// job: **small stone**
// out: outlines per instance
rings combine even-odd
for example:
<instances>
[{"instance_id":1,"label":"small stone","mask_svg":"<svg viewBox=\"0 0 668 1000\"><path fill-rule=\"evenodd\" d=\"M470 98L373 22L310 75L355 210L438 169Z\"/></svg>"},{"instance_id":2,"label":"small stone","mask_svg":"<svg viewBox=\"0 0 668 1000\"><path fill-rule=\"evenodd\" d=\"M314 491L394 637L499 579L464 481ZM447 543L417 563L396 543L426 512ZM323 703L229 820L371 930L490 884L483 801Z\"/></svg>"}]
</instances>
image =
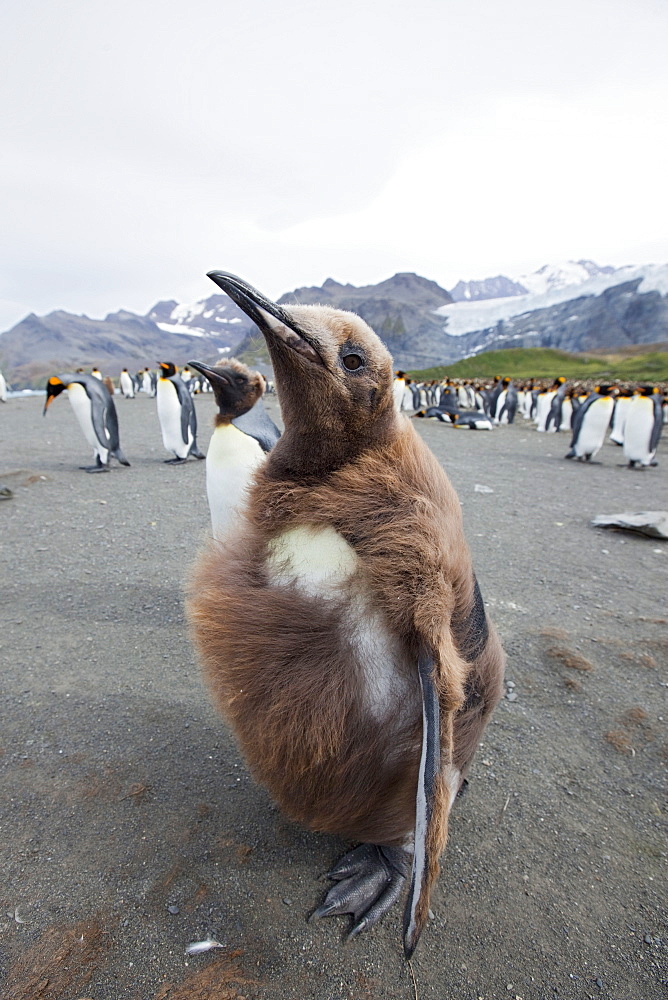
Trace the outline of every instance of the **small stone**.
<instances>
[{"instance_id":1,"label":"small stone","mask_svg":"<svg viewBox=\"0 0 668 1000\"><path fill-rule=\"evenodd\" d=\"M644 938L644 942L648 944L652 944L654 943L653 938L650 934L645 934Z\"/></svg>"},{"instance_id":2,"label":"small stone","mask_svg":"<svg viewBox=\"0 0 668 1000\"><path fill-rule=\"evenodd\" d=\"M598 977L595 981L596 984L599 989L602 989L603 987L603 981L599 978Z\"/></svg>"},{"instance_id":3,"label":"small stone","mask_svg":"<svg viewBox=\"0 0 668 1000\"><path fill-rule=\"evenodd\" d=\"M291 898L283 898L282 902L286 905L289 906L293 905L293 902Z\"/></svg>"},{"instance_id":4,"label":"small stone","mask_svg":"<svg viewBox=\"0 0 668 1000\"><path fill-rule=\"evenodd\" d=\"M516 685L515 682L508 680L510 681L506 681L506 686L510 689L514 689Z\"/></svg>"},{"instance_id":5,"label":"small stone","mask_svg":"<svg viewBox=\"0 0 668 1000\"><path fill-rule=\"evenodd\" d=\"M167 906L168 912L173 915L175 915L179 914L180 910L179 906L174 904Z\"/></svg>"},{"instance_id":6,"label":"small stone","mask_svg":"<svg viewBox=\"0 0 668 1000\"><path fill-rule=\"evenodd\" d=\"M518 699L517 698L517 694L513 691L509 691L505 696L507 701L513 702Z\"/></svg>"}]
</instances>

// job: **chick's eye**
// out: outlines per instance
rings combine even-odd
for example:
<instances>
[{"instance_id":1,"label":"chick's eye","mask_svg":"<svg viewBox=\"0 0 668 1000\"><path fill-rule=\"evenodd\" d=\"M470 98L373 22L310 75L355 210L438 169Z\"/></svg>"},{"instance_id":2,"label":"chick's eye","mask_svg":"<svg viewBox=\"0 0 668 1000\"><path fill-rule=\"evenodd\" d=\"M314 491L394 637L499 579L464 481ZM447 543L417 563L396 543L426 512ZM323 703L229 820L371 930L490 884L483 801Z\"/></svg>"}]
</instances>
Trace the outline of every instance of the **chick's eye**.
<instances>
[{"instance_id":1,"label":"chick's eye","mask_svg":"<svg viewBox=\"0 0 668 1000\"><path fill-rule=\"evenodd\" d=\"M363 366L363 360L358 354L350 354L343 357L342 360L344 367L349 370L356 370Z\"/></svg>"}]
</instances>

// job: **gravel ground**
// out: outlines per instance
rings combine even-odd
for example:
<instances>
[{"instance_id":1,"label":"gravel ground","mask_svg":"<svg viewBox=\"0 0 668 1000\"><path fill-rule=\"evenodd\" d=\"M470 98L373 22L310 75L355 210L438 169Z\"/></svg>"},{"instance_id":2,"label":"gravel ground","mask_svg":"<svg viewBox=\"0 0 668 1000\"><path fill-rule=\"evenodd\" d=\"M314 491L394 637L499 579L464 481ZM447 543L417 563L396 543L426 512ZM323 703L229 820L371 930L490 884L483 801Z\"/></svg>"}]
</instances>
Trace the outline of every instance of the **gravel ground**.
<instances>
[{"instance_id":1,"label":"gravel ground","mask_svg":"<svg viewBox=\"0 0 668 1000\"><path fill-rule=\"evenodd\" d=\"M42 420L40 398L15 399L0 408L1 476L15 496L3 503L2 720L0 731L0 989L5 1000L181 1000L385 998L477 998L657 1000L667 994L666 857L668 543L590 527L595 513L668 508L666 439L660 446L660 468L633 472L622 469L620 449L606 443L595 466L564 462L566 435L540 435L523 422L488 433L456 431L437 422L415 421L458 489L483 595L508 651L507 691L474 762L468 792L455 806L444 867L433 901L434 916L413 959L416 988L400 948L400 906L373 931L344 946L344 917L307 925L305 918L324 896L322 874L346 846L334 838L308 834L284 820L249 777L228 733L208 701L184 626L182 583L208 525L203 463L166 467L153 399L117 400L123 447L133 466L92 477L76 469L91 458L70 407L60 399ZM209 396L197 398L201 445L207 445L214 406ZM184 947L211 935L225 947L189 958Z\"/></svg>"}]
</instances>

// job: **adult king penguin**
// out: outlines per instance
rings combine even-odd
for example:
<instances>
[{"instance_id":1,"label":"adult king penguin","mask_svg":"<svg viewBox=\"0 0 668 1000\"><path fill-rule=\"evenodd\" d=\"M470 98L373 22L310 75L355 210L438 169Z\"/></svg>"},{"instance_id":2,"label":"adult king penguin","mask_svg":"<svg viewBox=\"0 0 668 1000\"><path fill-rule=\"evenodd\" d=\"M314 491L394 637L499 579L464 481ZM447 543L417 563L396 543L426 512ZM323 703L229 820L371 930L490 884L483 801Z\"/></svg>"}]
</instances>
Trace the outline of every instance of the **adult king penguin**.
<instances>
[{"instance_id":1,"label":"adult king penguin","mask_svg":"<svg viewBox=\"0 0 668 1000\"><path fill-rule=\"evenodd\" d=\"M69 401L86 439L94 451L95 465L81 468L88 473L109 472L110 457L116 458L121 465L130 466L120 447L117 412L112 398L107 388L97 377L81 373L68 373L48 378L46 389L46 398L43 412L44 416L53 400L64 391L68 391Z\"/></svg>"},{"instance_id":2,"label":"adult king penguin","mask_svg":"<svg viewBox=\"0 0 668 1000\"><path fill-rule=\"evenodd\" d=\"M214 543L199 557L190 586L188 612L193 635L215 702L233 727L254 776L265 785L287 815L310 828L361 842L328 873L334 884L313 917L352 913L351 937L374 924L399 896L407 876L410 882L404 917L404 951L411 956L429 912L429 898L447 836L448 815L490 715L500 696L505 655L485 612L464 535L459 500L439 464L393 400L392 359L377 336L357 315L321 306L279 306L233 275L214 270L209 275L261 329L271 356L286 431L255 475L237 530L224 547Z\"/></svg>"},{"instance_id":3,"label":"adult king penguin","mask_svg":"<svg viewBox=\"0 0 668 1000\"><path fill-rule=\"evenodd\" d=\"M630 469L637 465L644 467L658 464L655 457L663 425L662 400L658 389L650 385L641 387L628 405L624 429L623 452Z\"/></svg>"},{"instance_id":4,"label":"adult king penguin","mask_svg":"<svg viewBox=\"0 0 668 1000\"><path fill-rule=\"evenodd\" d=\"M191 455L198 459L204 459L205 455L198 449L196 440L197 422L194 403L186 385L177 373L174 363L159 362L160 374L157 385L157 410L162 433L163 443L167 451L173 452L175 457L165 460L165 464L182 464Z\"/></svg>"},{"instance_id":5,"label":"adult king penguin","mask_svg":"<svg viewBox=\"0 0 668 1000\"><path fill-rule=\"evenodd\" d=\"M265 388L263 377L235 359L230 359L214 367L209 366L199 361L188 361L189 366L207 379L212 388L218 409L215 419L215 428L208 447L206 460L207 492L214 538L221 539L235 521L241 504L245 502L247 489L253 473L279 439L280 432L265 410L262 398Z\"/></svg>"},{"instance_id":6,"label":"adult king penguin","mask_svg":"<svg viewBox=\"0 0 668 1000\"><path fill-rule=\"evenodd\" d=\"M602 446L613 415L614 406L613 387L606 385L597 387L587 397L577 410L573 419L573 432L570 450L565 456L566 459L576 458L580 461L590 461L592 457L596 455Z\"/></svg>"},{"instance_id":7,"label":"adult king penguin","mask_svg":"<svg viewBox=\"0 0 668 1000\"><path fill-rule=\"evenodd\" d=\"M124 368L120 374L119 383L121 392L124 398L135 398L134 384L131 376L129 373L127 368Z\"/></svg>"}]
</instances>

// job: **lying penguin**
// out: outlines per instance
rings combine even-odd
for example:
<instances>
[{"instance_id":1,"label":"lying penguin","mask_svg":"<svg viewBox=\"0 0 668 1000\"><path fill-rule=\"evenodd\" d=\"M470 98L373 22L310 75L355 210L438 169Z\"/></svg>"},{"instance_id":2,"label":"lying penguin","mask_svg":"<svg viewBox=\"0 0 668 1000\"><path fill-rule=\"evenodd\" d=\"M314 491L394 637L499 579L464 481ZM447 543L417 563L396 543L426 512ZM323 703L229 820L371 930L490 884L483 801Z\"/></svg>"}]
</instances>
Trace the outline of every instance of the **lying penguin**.
<instances>
[{"instance_id":1,"label":"lying penguin","mask_svg":"<svg viewBox=\"0 0 668 1000\"><path fill-rule=\"evenodd\" d=\"M493 430L494 426L492 421L484 412L480 411L454 410L450 408L438 407L429 407L417 412L413 416L419 418L434 418L444 423L450 423L456 428L467 427L474 430Z\"/></svg>"},{"instance_id":2,"label":"lying penguin","mask_svg":"<svg viewBox=\"0 0 668 1000\"><path fill-rule=\"evenodd\" d=\"M175 365L170 362L159 362L160 376L157 382L157 410L165 449L174 454L173 458L165 460L165 464L183 464L191 454L197 459L204 459L205 455L198 448L196 439L197 429L197 421L194 403L185 383L178 374Z\"/></svg>"},{"instance_id":3,"label":"lying penguin","mask_svg":"<svg viewBox=\"0 0 668 1000\"><path fill-rule=\"evenodd\" d=\"M43 412L44 416L53 400L67 389L69 401L86 439L93 449L96 465L79 467L89 473L109 472L110 458L114 457L121 465L130 466L120 447L117 412L112 397L103 382L95 376L82 373L68 373L48 378L46 389L46 398Z\"/></svg>"},{"instance_id":4,"label":"lying penguin","mask_svg":"<svg viewBox=\"0 0 668 1000\"><path fill-rule=\"evenodd\" d=\"M208 499L214 538L221 539L235 521L240 506L245 500L247 489L253 473L280 437L280 432L265 410L262 399L265 388L263 376L234 359L229 359L213 368L199 361L188 361L189 366L207 379L212 388L218 408L214 431L208 447L206 461Z\"/></svg>"},{"instance_id":5,"label":"lying penguin","mask_svg":"<svg viewBox=\"0 0 668 1000\"><path fill-rule=\"evenodd\" d=\"M258 326L268 344L286 430L256 474L234 536L224 548L212 543L194 568L187 605L191 629L214 700L232 726L251 769L288 816L310 828L359 842L328 874L335 882L312 917L352 913L351 937L376 923L410 882L404 917L404 951L411 956L428 915L430 894L447 837L448 815L500 693L505 659L498 637L487 619L465 539L459 501L440 465L393 401L392 359L378 337L357 315L321 306L279 306L233 275L215 271L209 275Z\"/></svg>"}]
</instances>

